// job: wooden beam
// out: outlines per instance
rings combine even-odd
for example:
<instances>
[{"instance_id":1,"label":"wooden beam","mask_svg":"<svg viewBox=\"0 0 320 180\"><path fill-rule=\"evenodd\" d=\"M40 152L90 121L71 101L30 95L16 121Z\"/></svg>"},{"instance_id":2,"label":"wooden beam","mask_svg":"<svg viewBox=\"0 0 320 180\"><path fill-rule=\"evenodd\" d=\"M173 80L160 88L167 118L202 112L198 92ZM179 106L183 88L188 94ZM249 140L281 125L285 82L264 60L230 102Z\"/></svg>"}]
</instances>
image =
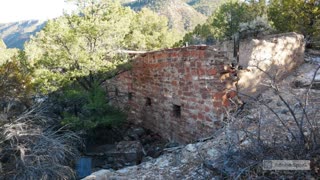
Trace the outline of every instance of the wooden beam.
<instances>
[{"instance_id":1,"label":"wooden beam","mask_svg":"<svg viewBox=\"0 0 320 180\"><path fill-rule=\"evenodd\" d=\"M140 51L126 50L118 50L117 53L133 54L143 54L149 52L147 51Z\"/></svg>"}]
</instances>

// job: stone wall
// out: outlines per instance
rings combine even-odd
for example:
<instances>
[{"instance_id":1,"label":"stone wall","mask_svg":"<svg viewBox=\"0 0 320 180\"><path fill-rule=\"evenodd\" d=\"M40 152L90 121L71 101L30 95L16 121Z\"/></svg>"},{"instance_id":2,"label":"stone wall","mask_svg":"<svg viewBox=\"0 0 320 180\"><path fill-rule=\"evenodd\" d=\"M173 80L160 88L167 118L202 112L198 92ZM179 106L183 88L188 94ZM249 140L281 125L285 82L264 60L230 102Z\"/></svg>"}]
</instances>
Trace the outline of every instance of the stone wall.
<instances>
[{"instance_id":1,"label":"stone wall","mask_svg":"<svg viewBox=\"0 0 320 180\"><path fill-rule=\"evenodd\" d=\"M242 94L247 94L252 96L256 96L262 93L269 86L266 86L271 77L278 81L289 75L293 70L304 62L304 36L294 33L288 33L286 34L274 35L265 37L261 39L254 39L250 41L245 41L240 48L240 59L239 64L243 66L244 70L239 72L239 76L238 89Z\"/></svg>"},{"instance_id":2,"label":"stone wall","mask_svg":"<svg viewBox=\"0 0 320 180\"><path fill-rule=\"evenodd\" d=\"M230 101L227 99L235 96L235 84L236 80L234 70L229 66L230 62L225 56L223 52L218 52L207 46L195 46L193 47L179 48L153 52L142 55L134 60L132 69L118 76L109 82L107 86L110 93L110 97L114 97L112 103L128 110L130 120L136 123L142 123L144 127L151 129L161 134L163 137L173 141L182 142L189 142L201 137L211 135L216 129L221 128L222 124L220 120L220 116L224 109L230 107Z\"/></svg>"},{"instance_id":3,"label":"stone wall","mask_svg":"<svg viewBox=\"0 0 320 180\"><path fill-rule=\"evenodd\" d=\"M269 36L259 40L255 39L242 41L240 44L240 60L239 64L245 69L239 71L230 66L234 62L231 57L232 49L232 44L226 43L219 46L198 46L170 49L146 53L133 60L132 69L117 76L106 84L107 89L112 100L111 103L128 111L129 119L135 123L140 123L145 127L157 132L164 137L172 141L183 142L190 142L199 138L211 135L218 129L223 126L223 118L225 110L232 108L241 102L237 94L243 94L256 95L266 88L261 84L268 79L263 72L259 71L257 66L267 72L273 74L277 74L279 78L283 77L293 69L303 62L303 52L304 48L302 36L294 33L273 36Z\"/></svg>"},{"instance_id":4,"label":"stone wall","mask_svg":"<svg viewBox=\"0 0 320 180\"><path fill-rule=\"evenodd\" d=\"M239 55L239 65L244 69L237 72L239 76L238 88L239 94L244 94L252 96L256 96L262 93L267 87L268 82L270 79L269 74L278 81L290 74L293 70L304 62L304 52L305 48L303 35L295 33L283 33L285 34L270 35L256 39L245 39L240 42ZM214 47L218 50L226 52L229 59L232 59L233 55L233 43L229 41L222 43ZM245 99L244 95L241 99Z\"/></svg>"}]
</instances>

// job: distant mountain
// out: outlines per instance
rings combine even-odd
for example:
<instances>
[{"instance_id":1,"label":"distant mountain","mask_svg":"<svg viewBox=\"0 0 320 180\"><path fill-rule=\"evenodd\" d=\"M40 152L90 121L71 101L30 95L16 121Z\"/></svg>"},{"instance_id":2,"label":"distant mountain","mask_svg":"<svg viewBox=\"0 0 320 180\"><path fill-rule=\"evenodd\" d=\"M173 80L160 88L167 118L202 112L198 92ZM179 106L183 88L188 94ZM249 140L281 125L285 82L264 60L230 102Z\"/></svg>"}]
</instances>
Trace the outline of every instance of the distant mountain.
<instances>
[{"instance_id":1,"label":"distant mountain","mask_svg":"<svg viewBox=\"0 0 320 180\"><path fill-rule=\"evenodd\" d=\"M28 20L30 21L22 21L10 23L2 24L0 24L0 39L4 39L3 40L7 48L16 48L23 49L24 43L29 40L31 35L35 35L37 31L38 32L44 27L46 22L44 21L32 20Z\"/></svg>"},{"instance_id":2,"label":"distant mountain","mask_svg":"<svg viewBox=\"0 0 320 180\"><path fill-rule=\"evenodd\" d=\"M186 0L130 0L123 0L122 3L126 6L128 6L137 11L141 10L143 8L148 8L161 15L162 15L166 16L169 20L169 26L172 28L177 30L181 32L190 31L198 24L200 24L204 23L207 17L197 11L192 7L188 4L187 5Z\"/></svg>"}]
</instances>

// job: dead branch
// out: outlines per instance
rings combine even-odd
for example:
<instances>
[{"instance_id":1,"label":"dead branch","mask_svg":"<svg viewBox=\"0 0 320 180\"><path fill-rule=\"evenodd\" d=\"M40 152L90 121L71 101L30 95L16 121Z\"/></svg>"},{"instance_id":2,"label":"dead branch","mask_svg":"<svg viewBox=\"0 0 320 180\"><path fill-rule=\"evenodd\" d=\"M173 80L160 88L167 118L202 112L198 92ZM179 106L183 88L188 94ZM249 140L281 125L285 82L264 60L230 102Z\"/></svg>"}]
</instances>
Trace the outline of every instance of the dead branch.
<instances>
[{"instance_id":1,"label":"dead branch","mask_svg":"<svg viewBox=\"0 0 320 180\"><path fill-rule=\"evenodd\" d=\"M78 155L76 147L81 143L80 138L74 133L67 130L63 127L58 128L54 126L52 126L54 119L46 117L44 113L47 107L44 107L39 105L32 108L28 111L22 114L10 123L4 125L0 130L1 139L0 146L0 161L2 165L2 174L0 174L0 178L7 179L69 179L75 178L74 170L69 166L75 160Z\"/></svg>"}]
</instances>

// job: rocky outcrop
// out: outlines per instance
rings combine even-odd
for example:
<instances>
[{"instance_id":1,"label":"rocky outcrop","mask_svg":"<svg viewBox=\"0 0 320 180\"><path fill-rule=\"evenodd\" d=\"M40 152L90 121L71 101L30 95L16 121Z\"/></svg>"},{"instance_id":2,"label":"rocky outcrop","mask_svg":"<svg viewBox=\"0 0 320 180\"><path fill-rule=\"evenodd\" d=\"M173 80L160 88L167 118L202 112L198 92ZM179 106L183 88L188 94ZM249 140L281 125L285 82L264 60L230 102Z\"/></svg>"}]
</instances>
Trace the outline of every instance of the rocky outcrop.
<instances>
[{"instance_id":1,"label":"rocky outcrop","mask_svg":"<svg viewBox=\"0 0 320 180\"><path fill-rule=\"evenodd\" d=\"M184 147L178 147L165 149L166 153L158 158L141 164L137 166L128 167L117 171L111 170L101 170L83 179L84 180L92 180L121 179L139 180L148 179L163 179L167 180L180 179L200 180L205 179L211 179L215 177L214 164L214 160L219 156L219 152L217 147L222 146L219 144L223 144L223 140L219 141L213 141L201 142L194 144L190 144Z\"/></svg>"}]
</instances>

